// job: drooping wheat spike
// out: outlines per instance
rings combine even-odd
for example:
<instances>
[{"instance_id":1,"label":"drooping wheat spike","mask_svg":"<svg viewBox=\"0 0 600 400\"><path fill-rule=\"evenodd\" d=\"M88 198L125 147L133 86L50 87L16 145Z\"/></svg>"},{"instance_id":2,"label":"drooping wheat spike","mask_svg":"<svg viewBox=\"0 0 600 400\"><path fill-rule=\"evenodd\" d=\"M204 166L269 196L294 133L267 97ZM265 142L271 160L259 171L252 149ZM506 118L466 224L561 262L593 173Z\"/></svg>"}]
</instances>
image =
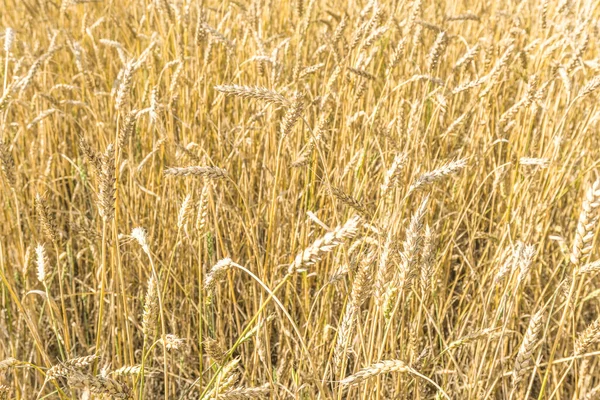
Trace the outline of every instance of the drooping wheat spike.
<instances>
[{"instance_id":1,"label":"drooping wheat spike","mask_svg":"<svg viewBox=\"0 0 600 400\"><path fill-rule=\"evenodd\" d=\"M54 49L51 49L38 58L32 65L29 70L28 73L19 84L19 92L22 93L30 86L34 79L41 66L55 54L58 48Z\"/></svg>"},{"instance_id":2,"label":"drooping wheat spike","mask_svg":"<svg viewBox=\"0 0 600 400\"><path fill-rule=\"evenodd\" d=\"M541 10L541 25L542 29L546 29L547 27L547 20L548 10L549 0L544 0L542 1Z\"/></svg>"},{"instance_id":3,"label":"drooping wheat spike","mask_svg":"<svg viewBox=\"0 0 600 400\"><path fill-rule=\"evenodd\" d=\"M202 234L204 231L207 224L208 209L209 181L205 181L200 194L200 198L198 202L197 211L196 225L196 229Z\"/></svg>"},{"instance_id":4,"label":"drooping wheat spike","mask_svg":"<svg viewBox=\"0 0 600 400\"><path fill-rule=\"evenodd\" d=\"M147 240L147 235L145 229L141 227L137 227L132 230L132 231L130 235L133 239L135 239L142 248L145 253L149 256L150 256L150 249Z\"/></svg>"},{"instance_id":5,"label":"drooping wheat spike","mask_svg":"<svg viewBox=\"0 0 600 400\"><path fill-rule=\"evenodd\" d=\"M217 282L225 275L228 270L232 268L233 261L229 258L224 258L216 263L209 272L206 276L204 284L204 288L209 294L213 294Z\"/></svg>"},{"instance_id":6,"label":"drooping wheat spike","mask_svg":"<svg viewBox=\"0 0 600 400\"><path fill-rule=\"evenodd\" d=\"M30 130L35 126L50 116L56 113L61 113L61 111L55 108L51 108L43 111L38 115L28 124L26 128Z\"/></svg>"},{"instance_id":7,"label":"drooping wheat spike","mask_svg":"<svg viewBox=\"0 0 600 400\"><path fill-rule=\"evenodd\" d=\"M331 43L334 48L339 42L348 23L348 16L345 12L336 28L331 37Z\"/></svg>"},{"instance_id":8,"label":"drooping wheat spike","mask_svg":"<svg viewBox=\"0 0 600 400\"><path fill-rule=\"evenodd\" d=\"M457 60L454 66L454 70L458 70L463 66L469 64L475 57L478 53L480 49L480 45L481 44L477 43L467 50L467 51L461 58Z\"/></svg>"},{"instance_id":9,"label":"drooping wheat spike","mask_svg":"<svg viewBox=\"0 0 600 400\"><path fill-rule=\"evenodd\" d=\"M347 240L355 237L358 232L358 226L360 219L357 217L352 217L342 226L336 227L333 231L329 232L322 237L318 239L311 245L297 255L294 260L290 265L288 271L289 274L300 272L309 266L313 265L321 259L326 254L332 251L338 246L342 244Z\"/></svg>"},{"instance_id":10,"label":"drooping wheat spike","mask_svg":"<svg viewBox=\"0 0 600 400\"><path fill-rule=\"evenodd\" d=\"M408 191L409 194L427 187L434 183L439 181L446 177L457 173L461 170L466 166L466 159L460 159L455 161L452 161L435 170L425 173L418 177L416 181L411 185Z\"/></svg>"},{"instance_id":11,"label":"drooping wheat spike","mask_svg":"<svg viewBox=\"0 0 600 400\"><path fill-rule=\"evenodd\" d=\"M375 252L369 252L361 261L359 266L352 286L351 295L351 302L349 306L359 309L367 300L371 294L373 286L373 281L372 277L373 273L373 265L375 258Z\"/></svg>"},{"instance_id":12,"label":"drooping wheat spike","mask_svg":"<svg viewBox=\"0 0 600 400\"><path fill-rule=\"evenodd\" d=\"M417 268L423 240L423 222L430 196L426 196L417 210L412 216L406 233L406 237L403 244L403 250L401 254L402 260L398 275L399 288L405 291L409 290L412 285L414 278L417 274Z\"/></svg>"},{"instance_id":13,"label":"drooping wheat spike","mask_svg":"<svg viewBox=\"0 0 600 400\"><path fill-rule=\"evenodd\" d=\"M580 267L578 271L577 270L578 274L583 274L600 272L600 260L596 260L596 261L588 263Z\"/></svg>"},{"instance_id":14,"label":"drooping wheat spike","mask_svg":"<svg viewBox=\"0 0 600 400\"><path fill-rule=\"evenodd\" d=\"M189 218L192 211L192 198L191 194L188 194L183 201L178 214L178 218L177 227L180 231L184 226Z\"/></svg>"},{"instance_id":15,"label":"drooping wheat spike","mask_svg":"<svg viewBox=\"0 0 600 400\"><path fill-rule=\"evenodd\" d=\"M402 169L407 162L407 158L406 154L399 154L395 156L395 157L390 167L387 171L384 177L384 180L381 186L381 197L385 199L387 196L391 188L397 184L397 180Z\"/></svg>"},{"instance_id":16,"label":"drooping wheat spike","mask_svg":"<svg viewBox=\"0 0 600 400\"><path fill-rule=\"evenodd\" d=\"M350 304L348 304L342 320L338 328L336 341L336 345L334 349L333 358L334 364L336 371L340 372L340 369L344 361L344 354L347 354L347 348L354 331L354 323L357 316L357 309Z\"/></svg>"},{"instance_id":17,"label":"drooping wheat spike","mask_svg":"<svg viewBox=\"0 0 600 400\"><path fill-rule=\"evenodd\" d=\"M267 384L260 387L246 387L248 388L241 387L234 389L229 390L222 393L216 396L216 400L248 400L268 398L271 392Z\"/></svg>"},{"instance_id":18,"label":"drooping wheat spike","mask_svg":"<svg viewBox=\"0 0 600 400\"><path fill-rule=\"evenodd\" d=\"M128 143L130 137L132 137L137 119L138 110L134 109L127 114L123 121L119 130L118 143L118 147L120 151L124 151Z\"/></svg>"},{"instance_id":19,"label":"drooping wheat spike","mask_svg":"<svg viewBox=\"0 0 600 400\"><path fill-rule=\"evenodd\" d=\"M0 164L3 173L9 185L14 188L16 184L16 170L14 160L8 145L0 137Z\"/></svg>"},{"instance_id":20,"label":"drooping wheat spike","mask_svg":"<svg viewBox=\"0 0 600 400\"><path fill-rule=\"evenodd\" d=\"M88 355L90 356L85 356L74 358L69 359L63 363L63 365L70 368L79 369L87 367L91 365L94 361L98 359L98 355Z\"/></svg>"},{"instance_id":21,"label":"drooping wheat spike","mask_svg":"<svg viewBox=\"0 0 600 400\"><path fill-rule=\"evenodd\" d=\"M579 218L570 258L571 263L577 268L581 263L583 258L587 256L591 252L594 233L598 220L598 207L600 207L600 180L596 180L593 184L587 191L585 198L582 204L582 209Z\"/></svg>"},{"instance_id":22,"label":"drooping wheat spike","mask_svg":"<svg viewBox=\"0 0 600 400\"><path fill-rule=\"evenodd\" d=\"M222 365L224 360L227 354L226 350L223 347L218 340L209 337L205 339L203 347L206 353L212 359L219 364Z\"/></svg>"},{"instance_id":23,"label":"drooping wheat spike","mask_svg":"<svg viewBox=\"0 0 600 400\"><path fill-rule=\"evenodd\" d=\"M73 372L73 371L68 374L67 380L70 387L75 388L85 388L89 389L91 393L101 395L106 395L121 399L132 399L130 389L125 384L110 378L99 375L95 376L78 372Z\"/></svg>"},{"instance_id":24,"label":"drooping wheat spike","mask_svg":"<svg viewBox=\"0 0 600 400\"><path fill-rule=\"evenodd\" d=\"M38 216L39 221L43 231L47 238L50 239L53 243L57 243L59 237L55 219L50 213L46 200L40 195L36 193L35 202L35 206Z\"/></svg>"},{"instance_id":25,"label":"drooping wheat spike","mask_svg":"<svg viewBox=\"0 0 600 400\"><path fill-rule=\"evenodd\" d=\"M485 97L491 90L498 81L498 79L504 70L508 63L515 49L515 44L510 44L505 51L501 57L496 63L490 72L485 79L488 84L485 89L480 92L479 97Z\"/></svg>"},{"instance_id":26,"label":"drooping wheat spike","mask_svg":"<svg viewBox=\"0 0 600 400\"><path fill-rule=\"evenodd\" d=\"M100 214L106 222L108 222L113 219L115 211L115 194L116 190L115 171L115 150L113 145L109 144L106 149L105 153L102 155L102 159L99 184L99 194L98 205Z\"/></svg>"},{"instance_id":27,"label":"drooping wheat spike","mask_svg":"<svg viewBox=\"0 0 600 400\"><path fill-rule=\"evenodd\" d=\"M390 56L389 64L386 71L386 75L389 75L392 70L399 64L403 56L405 51L406 41L408 40L404 37L399 40Z\"/></svg>"},{"instance_id":28,"label":"drooping wheat spike","mask_svg":"<svg viewBox=\"0 0 600 400\"><path fill-rule=\"evenodd\" d=\"M190 166L188 167L174 167L166 168L164 172L166 176L200 176L212 179L223 179L228 177L227 171L223 169L218 167L204 166Z\"/></svg>"},{"instance_id":29,"label":"drooping wheat spike","mask_svg":"<svg viewBox=\"0 0 600 400\"><path fill-rule=\"evenodd\" d=\"M135 365L131 366L125 366L111 372L111 375L116 376L128 376L137 375L140 373L141 369L141 365Z\"/></svg>"},{"instance_id":30,"label":"drooping wheat spike","mask_svg":"<svg viewBox=\"0 0 600 400\"><path fill-rule=\"evenodd\" d=\"M434 73L439 62L439 60L446 47L448 39L447 34L443 31L438 34L434 43L427 57L427 61L428 69L429 73L433 74Z\"/></svg>"},{"instance_id":31,"label":"drooping wheat spike","mask_svg":"<svg viewBox=\"0 0 600 400\"><path fill-rule=\"evenodd\" d=\"M590 94L596 90L600 87L600 75L598 75L591 79L580 91L577 96L577 98L581 98L585 97Z\"/></svg>"},{"instance_id":32,"label":"drooping wheat spike","mask_svg":"<svg viewBox=\"0 0 600 400\"><path fill-rule=\"evenodd\" d=\"M515 360L515 364L513 369L512 382L514 391L518 387L519 383L525 378L529 368L534 361L533 358L533 353L540 341L539 337L541 329L543 325L543 321L544 309L538 311L535 315L531 317L528 328L523 339Z\"/></svg>"},{"instance_id":33,"label":"drooping wheat spike","mask_svg":"<svg viewBox=\"0 0 600 400\"><path fill-rule=\"evenodd\" d=\"M369 80L373 80L373 81L377 79L374 75L362 69L349 67L346 69L353 74L366 79Z\"/></svg>"},{"instance_id":34,"label":"drooping wheat spike","mask_svg":"<svg viewBox=\"0 0 600 400\"><path fill-rule=\"evenodd\" d=\"M360 215L368 219L369 219L370 214L365 205L358 200L347 194L342 190L336 187L332 186L330 190L333 195L340 201L356 210Z\"/></svg>"},{"instance_id":35,"label":"drooping wheat spike","mask_svg":"<svg viewBox=\"0 0 600 400\"><path fill-rule=\"evenodd\" d=\"M157 283L153 276L151 276L148 281L146 294L144 302L144 307L142 317L142 329L144 338L150 338L151 333L155 330L158 314L158 300Z\"/></svg>"},{"instance_id":36,"label":"drooping wheat spike","mask_svg":"<svg viewBox=\"0 0 600 400\"><path fill-rule=\"evenodd\" d=\"M263 101L270 104L286 107L291 105L290 101L280 94L272 90L261 87L254 87L238 85L218 85L214 87L216 90L229 96L235 96L250 99L255 99Z\"/></svg>"},{"instance_id":37,"label":"drooping wheat spike","mask_svg":"<svg viewBox=\"0 0 600 400\"><path fill-rule=\"evenodd\" d=\"M577 356L584 354L588 350L590 346L600 341L600 318L598 318L588 326L584 331L579 334L575 343L574 350L574 355Z\"/></svg>"},{"instance_id":38,"label":"drooping wheat spike","mask_svg":"<svg viewBox=\"0 0 600 400\"><path fill-rule=\"evenodd\" d=\"M293 99L292 104L287 110L281 122L280 131L280 138L282 139L288 135L292 130L294 126L303 113L304 107L304 95L300 92L296 92Z\"/></svg>"},{"instance_id":39,"label":"drooping wheat spike","mask_svg":"<svg viewBox=\"0 0 600 400\"><path fill-rule=\"evenodd\" d=\"M214 398L220 394L226 391L236 383L238 375L235 372L241 359L237 358L228 363L221 369L216 378L213 382L213 386L206 396L207 399Z\"/></svg>"},{"instance_id":40,"label":"drooping wheat spike","mask_svg":"<svg viewBox=\"0 0 600 400\"><path fill-rule=\"evenodd\" d=\"M70 371L71 373L71 368L68 367L61 363L53 366L46 371L46 380L51 380L56 379L60 377L67 377Z\"/></svg>"},{"instance_id":41,"label":"drooping wheat spike","mask_svg":"<svg viewBox=\"0 0 600 400\"><path fill-rule=\"evenodd\" d=\"M91 146L87 140L82 136L79 141L79 147L84 156L98 174L101 174L102 168L102 155L93 150Z\"/></svg>"},{"instance_id":42,"label":"drooping wheat spike","mask_svg":"<svg viewBox=\"0 0 600 400\"><path fill-rule=\"evenodd\" d=\"M2 371L17 365L20 363L18 359L11 357L9 357L1 361L0 362L0 371Z\"/></svg>"},{"instance_id":43,"label":"drooping wheat spike","mask_svg":"<svg viewBox=\"0 0 600 400\"><path fill-rule=\"evenodd\" d=\"M124 70L122 76L115 102L115 107L118 111L122 111L127 104L129 99L129 93L132 85L133 75L136 70L136 66L135 59L129 61Z\"/></svg>"},{"instance_id":44,"label":"drooping wheat spike","mask_svg":"<svg viewBox=\"0 0 600 400\"><path fill-rule=\"evenodd\" d=\"M494 279L494 283L498 283L509 273L513 271L522 259L523 250L525 246L521 241L517 241L515 245L508 248L504 250L502 257L502 262Z\"/></svg>"},{"instance_id":45,"label":"drooping wheat spike","mask_svg":"<svg viewBox=\"0 0 600 400\"><path fill-rule=\"evenodd\" d=\"M364 381L383 374L391 373L392 372L409 373L413 370L404 362L399 360L385 360L373 364L370 366L361 370L356 373L345 378L340 383L341 385L346 386L356 385Z\"/></svg>"},{"instance_id":46,"label":"drooping wheat spike","mask_svg":"<svg viewBox=\"0 0 600 400\"><path fill-rule=\"evenodd\" d=\"M520 285L528 277L531 267L534 258L536 254L536 249L534 245L528 245L523 248L521 256L519 262L519 267L520 271L517 280L517 284Z\"/></svg>"},{"instance_id":47,"label":"drooping wheat spike","mask_svg":"<svg viewBox=\"0 0 600 400\"><path fill-rule=\"evenodd\" d=\"M486 328L484 329L478 330L462 337L450 343L444 352L449 352L453 350L466 344L471 343L475 341L488 336L494 332L494 328Z\"/></svg>"}]
</instances>

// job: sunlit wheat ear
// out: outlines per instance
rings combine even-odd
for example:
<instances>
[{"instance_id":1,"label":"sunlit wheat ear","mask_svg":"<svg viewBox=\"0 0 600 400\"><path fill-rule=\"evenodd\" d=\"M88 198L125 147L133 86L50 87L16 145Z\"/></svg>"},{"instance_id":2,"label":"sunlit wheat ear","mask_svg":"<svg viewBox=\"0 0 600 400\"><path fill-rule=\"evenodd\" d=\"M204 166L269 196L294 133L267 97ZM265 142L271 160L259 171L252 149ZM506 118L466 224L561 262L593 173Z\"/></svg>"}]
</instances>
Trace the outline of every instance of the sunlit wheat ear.
<instances>
[{"instance_id":1,"label":"sunlit wheat ear","mask_svg":"<svg viewBox=\"0 0 600 400\"><path fill-rule=\"evenodd\" d=\"M238 375L235 372L241 359L237 358L228 363L221 369L216 378L213 382L213 386L208 393L206 398L218 398L218 395L226 391L236 383Z\"/></svg>"},{"instance_id":2,"label":"sunlit wheat ear","mask_svg":"<svg viewBox=\"0 0 600 400\"><path fill-rule=\"evenodd\" d=\"M291 105L290 101L288 100L281 94L266 88L258 87L253 87L237 85L218 85L213 88L218 91L226 95L250 99L255 99L263 101L269 104L277 105L287 107Z\"/></svg>"},{"instance_id":3,"label":"sunlit wheat ear","mask_svg":"<svg viewBox=\"0 0 600 400\"><path fill-rule=\"evenodd\" d=\"M600 207L600 181L595 181L591 187L587 191L582 205L582 209L579 218L570 258L571 263L577 267L581 264L583 258L587 256L591 252L593 239L598 220L598 207Z\"/></svg>"},{"instance_id":4,"label":"sunlit wheat ear","mask_svg":"<svg viewBox=\"0 0 600 400\"><path fill-rule=\"evenodd\" d=\"M580 91L577 96L577 98L582 98L587 96L597 90L600 86L600 75L598 75L591 79Z\"/></svg>"},{"instance_id":5,"label":"sunlit wheat ear","mask_svg":"<svg viewBox=\"0 0 600 400\"><path fill-rule=\"evenodd\" d=\"M495 333L495 330L492 328L486 328L471 333L460 338L450 343L444 352L452 351L466 344L468 344L478 340L489 336Z\"/></svg>"},{"instance_id":6,"label":"sunlit wheat ear","mask_svg":"<svg viewBox=\"0 0 600 400\"><path fill-rule=\"evenodd\" d=\"M450 162L435 170L426 173L421 175L417 179L410 187L408 191L409 194L419 190L422 190L430 185L443 179L446 177L457 173L461 170L466 166L466 159L462 159Z\"/></svg>"},{"instance_id":7,"label":"sunlit wheat ear","mask_svg":"<svg viewBox=\"0 0 600 400\"><path fill-rule=\"evenodd\" d=\"M480 50L480 45L481 44L477 43L470 48L469 48L465 54L459 59L457 61L454 66L454 69L457 70L461 68L463 66L468 64L473 60Z\"/></svg>"},{"instance_id":8,"label":"sunlit wheat ear","mask_svg":"<svg viewBox=\"0 0 600 400\"><path fill-rule=\"evenodd\" d=\"M16 170L14 160L12 155L7 144L0 137L0 165L4 176L11 187L14 188L16 183Z\"/></svg>"},{"instance_id":9,"label":"sunlit wheat ear","mask_svg":"<svg viewBox=\"0 0 600 400\"><path fill-rule=\"evenodd\" d=\"M345 313L337 333L337 338L333 356L335 368L337 372L341 372L340 368L342 367L344 359L344 354L349 354L352 350L349 346L355 331L355 326L359 315L360 307L366 302L370 295L373 284L372 279L372 270L375 259L375 253L371 250L360 262L353 282L350 296L350 300L346 307Z\"/></svg>"},{"instance_id":10,"label":"sunlit wheat ear","mask_svg":"<svg viewBox=\"0 0 600 400\"><path fill-rule=\"evenodd\" d=\"M370 213L367 209L364 204L359 201L351 196L347 194L342 190L338 188L332 186L330 190L333 195L340 201L356 210L360 215L368 219L369 219Z\"/></svg>"},{"instance_id":11,"label":"sunlit wheat ear","mask_svg":"<svg viewBox=\"0 0 600 400\"><path fill-rule=\"evenodd\" d=\"M199 176L208 178L213 179L223 179L228 177L227 171L218 167L200 166L192 166L190 167L173 167L165 169L165 175L170 176Z\"/></svg>"},{"instance_id":12,"label":"sunlit wheat ear","mask_svg":"<svg viewBox=\"0 0 600 400\"><path fill-rule=\"evenodd\" d=\"M178 220L177 224L178 230L181 230L184 226L189 218L192 211L192 198L191 194L188 194L183 201L178 214Z\"/></svg>"},{"instance_id":13,"label":"sunlit wheat ear","mask_svg":"<svg viewBox=\"0 0 600 400\"><path fill-rule=\"evenodd\" d=\"M127 145L129 141L129 139L134 133L138 110L133 109L126 115L121 126L119 130L118 142L118 146L120 151L125 151Z\"/></svg>"},{"instance_id":14,"label":"sunlit wheat ear","mask_svg":"<svg viewBox=\"0 0 600 400\"><path fill-rule=\"evenodd\" d=\"M287 110L285 114L281 123L280 130L280 137L282 139L290 133L295 125L302 114L304 109L304 96L301 92L296 92L294 96L292 104Z\"/></svg>"},{"instance_id":15,"label":"sunlit wheat ear","mask_svg":"<svg viewBox=\"0 0 600 400\"><path fill-rule=\"evenodd\" d=\"M229 390L222 393L217 396L216 399L221 400L242 400L263 399L268 398L271 392L268 386L266 384L261 387L245 387L247 388L241 387L234 389Z\"/></svg>"},{"instance_id":16,"label":"sunlit wheat ear","mask_svg":"<svg viewBox=\"0 0 600 400\"><path fill-rule=\"evenodd\" d=\"M98 202L99 212L103 219L108 222L114 218L115 208L115 194L116 190L115 171L115 150L113 145L109 144L107 147L105 152L102 156L101 169L99 179L99 195Z\"/></svg>"},{"instance_id":17,"label":"sunlit wheat ear","mask_svg":"<svg viewBox=\"0 0 600 400\"><path fill-rule=\"evenodd\" d=\"M206 291L210 301L214 292L217 283L220 279L224 277L227 271L232 268L234 264L230 258L224 258L216 263L211 269L208 273L205 278L204 287Z\"/></svg>"},{"instance_id":18,"label":"sunlit wheat ear","mask_svg":"<svg viewBox=\"0 0 600 400\"><path fill-rule=\"evenodd\" d=\"M102 155L97 152L92 148L90 144L84 137L80 137L79 143L79 147L85 158L90 164L98 174L101 174L102 168Z\"/></svg>"},{"instance_id":19,"label":"sunlit wheat ear","mask_svg":"<svg viewBox=\"0 0 600 400\"><path fill-rule=\"evenodd\" d=\"M58 239L58 231L56 225L55 219L50 213L46 200L40 195L36 193L35 202L35 206L38 216L39 221L43 231L47 238L56 243Z\"/></svg>"},{"instance_id":20,"label":"sunlit wheat ear","mask_svg":"<svg viewBox=\"0 0 600 400\"><path fill-rule=\"evenodd\" d=\"M381 198L385 199L390 191L390 189L396 185L399 176L403 168L407 161L407 156L404 154L399 154L395 156L395 157L390 167L385 174L383 182L380 189L381 194Z\"/></svg>"},{"instance_id":21,"label":"sunlit wheat ear","mask_svg":"<svg viewBox=\"0 0 600 400\"><path fill-rule=\"evenodd\" d=\"M519 269L520 269L517 281L517 284L520 285L526 280L529 274L532 264L534 258L536 254L536 249L534 245L528 245L523 248L521 258L519 264Z\"/></svg>"},{"instance_id":22,"label":"sunlit wheat ear","mask_svg":"<svg viewBox=\"0 0 600 400\"><path fill-rule=\"evenodd\" d=\"M21 363L16 358L10 357L0 361L0 371L3 371L7 369L15 366Z\"/></svg>"},{"instance_id":23,"label":"sunlit wheat ear","mask_svg":"<svg viewBox=\"0 0 600 400\"><path fill-rule=\"evenodd\" d=\"M115 102L115 108L121 112L127 104L129 100L129 92L132 86L133 74L135 73L136 67L135 60L131 60L126 66L123 71L120 83Z\"/></svg>"},{"instance_id":24,"label":"sunlit wheat ear","mask_svg":"<svg viewBox=\"0 0 600 400\"><path fill-rule=\"evenodd\" d=\"M359 384L369 379L385 374L394 372L401 373L411 373L412 369L404 362L399 360L386 360L375 363L368 367L363 369L358 372L343 379L340 384L344 386L350 386Z\"/></svg>"},{"instance_id":25,"label":"sunlit wheat ear","mask_svg":"<svg viewBox=\"0 0 600 400\"><path fill-rule=\"evenodd\" d=\"M119 377L120 376L129 376L138 375L142 369L141 365L134 365L130 366L125 366L111 372L110 375Z\"/></svg>"},{"instance_id":26,"label":"sunlit wheat ear","mask_svg":"<svg viewBox=\"0 0 600 400\"><path fill-rule=\"evenodd\" d=\"M402 260L397 279L398 283L400 289L405 291L411 288L414 278L418 275L417 267L422 246L424 217L427 210L429 196L426 196L417 210L412 216L406 233L406 237L403 243L403 249L401 255Z\"/></svg>"},{"instance_id":27,"label":"sunlit wheat ear","mask_svg":"<svg viewBox=\"0 0 600 400\"><path fill-rule=\"evenodd\" d=\"M578 271L577 271L579 275L580 274L595 273L600 272L600 260L596 260L596 261L588 263L580 267Z\"/></svg>"},{"instance_id":28,"label":"sunlit wheat ear","mask_svg":"<svg viewBox=\"0 0 600 400\"><path fill-rule=\"evenodd\" d=\"M448 37L446 33L443 31L438 34L434 43L427 57L427 61L428 69L429 73L434 73L437 67L439 60L447 45Z\"/></svg>"},{"instance_id":29,"label":"sunlit wheat ear","mask_svg":"<svg viewBox=\"0 0 600 400\"><path fill-rule=\"evenodd\" d=\"M521 261L523 252L525 245L521 241L517 241L514 245L504 250L500 260L502 261L494 279L495 284L499 282L507 275L512 272L519 263Z\"/></svg>"},{"instance_id":30,"label":"sunlit wheat ear","mask_svg":"<svg viewBox=\"0 0 600 400\"><path fill-rule=\"evenodd\" d=\"M153 276L151 276L148 281L142 317L142 329L144 338L150 338L150 336L156 327L156 323L158 318L158 300L157 283Z\"/></svg>"},{"instance_id":31,"label":"sunlit wheat ear","mask_svg":"<svg viewBox=\"0 0 600 400\"><path fill-rule=\"evenodd\" d=\"M578 336L575 343L574 350L574 354L577 356L584 354L590 347L600 341L600 317L593 322L582 332Z\"/></svg>"},{"instance_id":32,"label":"sunlit wheat ear","mask_svg":"<svg viewBox=\"0 0 600 400\"><path fill-rule=\"evenodd\" d=\"M358 226L360 219L359 217L352 217L342 226L336 227L333 231L329 232L317 240L303 251L299 253L289 267L288 272L291 274L303 271L309 266L313 265L321 259L326 254L332 251L347 240L353 238L357 235L359 227Z\"/></svg>"},{"instance_id":33,"label":"sunlit wheat ear","mask_svg":"<svg viewBox=\"0 0 600 400\"><path fill-rule=\"evenodd\" d=\"M30 87L37 73L43 64L53 56L59 48L55 49L51 49L46 53L39 57L32 65L29 70L27 74L19 84L19 92L22 93L29 87Z\"/></svg>"},{"instance_id":34,"label":"sunlit wheat ear","mask_svg":"<svg viewBox=\"0 0 600 400\"><path fill-rule=\"evenodd\" d=\"M110 397L121 399L131 399L131 392L127 385L113 379L99 375L95 376L78 372L70 372L67 377L67 381L70 387L75 388L87 388L94 394L112 396Z\"/></svg>"},{"instance_id":35,"label":"sunlit wheat ear","mask_svg":"<svg viewBox=\"0 0 600 400\"><path fill-rule=\"evenodd\" d=\"M513 371L513 389L516 390L519 384L525 377L528 372L528 370L534 361L533 358L533 353L540 341L540 332L543 325L543 320L544 310L542 309L532 316L530 320L529 325L517 354Z\"/></svg>"}]
</instances>

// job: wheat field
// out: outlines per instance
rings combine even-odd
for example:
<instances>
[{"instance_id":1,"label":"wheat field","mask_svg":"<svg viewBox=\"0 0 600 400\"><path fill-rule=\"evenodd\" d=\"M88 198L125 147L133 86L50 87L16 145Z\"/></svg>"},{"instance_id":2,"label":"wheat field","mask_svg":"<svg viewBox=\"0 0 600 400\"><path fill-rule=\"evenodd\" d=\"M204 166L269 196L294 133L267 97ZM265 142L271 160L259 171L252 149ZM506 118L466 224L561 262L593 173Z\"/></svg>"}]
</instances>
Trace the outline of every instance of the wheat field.
<instances>
[{"instance_id":1,"label":"wheat field","mask_svg":"<svg viewBox=\"0 0 600 400\"><path fill-rule=\"evenodd\" d=\"M600 398L600 251L596 251L600 198L600 9L595 0L452 1L448 0L280 0L0 0L0 167L0 399L420 399L547 399L590 400Z\"/></svg>"}]
</instances>

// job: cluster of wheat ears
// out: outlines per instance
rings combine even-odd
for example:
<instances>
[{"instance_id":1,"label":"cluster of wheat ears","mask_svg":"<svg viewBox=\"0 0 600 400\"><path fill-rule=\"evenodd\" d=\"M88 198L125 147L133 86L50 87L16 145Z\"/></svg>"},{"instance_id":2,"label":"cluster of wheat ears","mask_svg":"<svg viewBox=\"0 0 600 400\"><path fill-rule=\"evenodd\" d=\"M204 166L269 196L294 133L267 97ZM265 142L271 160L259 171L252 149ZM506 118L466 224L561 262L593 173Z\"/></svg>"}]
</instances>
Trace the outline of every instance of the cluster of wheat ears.
<instances>
[{"instance_id":1,"label":"cluster of wheat ears","mask_svg":"<svg viewBox=\"0 0 600 400\"><path fill-rule=\"evenodd\" d=\"M595 250L600 213L600 3L594 0L333 0L0 0L0 201L0 399L444 399L600 399L600 252Z\"/></svg>"}]
</instances>

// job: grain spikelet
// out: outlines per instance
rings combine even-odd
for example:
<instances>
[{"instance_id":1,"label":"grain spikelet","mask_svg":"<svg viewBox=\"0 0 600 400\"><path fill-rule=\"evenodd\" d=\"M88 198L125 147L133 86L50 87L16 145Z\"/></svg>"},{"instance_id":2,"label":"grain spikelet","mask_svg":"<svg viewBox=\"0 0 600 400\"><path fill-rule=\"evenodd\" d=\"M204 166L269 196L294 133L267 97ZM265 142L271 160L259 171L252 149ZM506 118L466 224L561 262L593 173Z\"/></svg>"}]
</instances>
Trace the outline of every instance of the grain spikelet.
<instances>
[{"instance_id":1,"label":"grain spikelet","mask_svg":"<svg viewBox=\"0 0 600 400\"><path fill-rule=\"evenodd\" d=\"M212 179L223 179L228 176L227 171L218 167L204 166L191 166L189 167L176 167L166 168L164 172L166 176L174 176L178 177L183 176L200 176Z\"/></svg>"},{"instance_id":2,"label":"grain spikelet","mask_svg":"<svg viewBox=\"0 0 600 400\"><path fill-rule=\"evenodd\" d=\"M529 367L533 361L533 353L539 342L539 336L543 323L544 310L542 309L532 316L530 320L529 325L522 342L515 360L512 377L513 381L513 388L516 389L520 383L525 377Z\"/></svg>"},{"instance_id":3,"label":"grain spikelet","mask_svg":"<svg viewBox=\"0 0 600 400\"><path fill-rule=\"evenodd\" d=\"M410 187L408 191L409 194L414 192L425 188L436 182L441 180L446 177L457 173L461 170L466 166L466 159L459 159L461 160L452 161L435 170L426 173L421 175L417 179Z\"/></svg>"},{"instance_id":4,"label":"grain spikelet","mask_svg":"<svg viewBox=\"0 0 600 400\"><path fill-rule=\"evenodd\" d=\"M313 265L321 259L326 254L330 252L347 240L353 238L357 235L359 219L358 217L352 217L342 226L336 227L333 231L329 232L322 237L318 239L311 245L297 255L293 262L289 265L288 273L295 273L303 271L307 267Z\"/></svg>"}]
</instances>

